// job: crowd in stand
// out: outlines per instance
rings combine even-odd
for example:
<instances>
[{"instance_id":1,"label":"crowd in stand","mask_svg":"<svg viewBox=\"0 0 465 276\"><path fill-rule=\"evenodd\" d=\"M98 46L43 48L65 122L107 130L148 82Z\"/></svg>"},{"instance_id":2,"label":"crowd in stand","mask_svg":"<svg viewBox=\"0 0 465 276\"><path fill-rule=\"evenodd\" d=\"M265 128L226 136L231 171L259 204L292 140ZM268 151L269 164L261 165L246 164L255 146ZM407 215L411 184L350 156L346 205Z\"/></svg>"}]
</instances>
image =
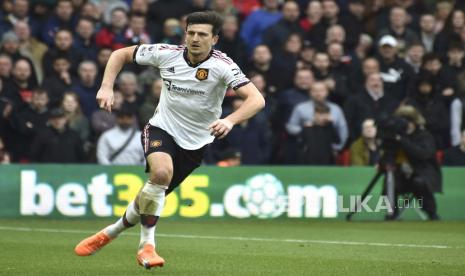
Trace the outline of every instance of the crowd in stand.
<instances>
[{"instance_id":1,"label":"crowd in stand","mask_svg":"<svg viewBox=\"0 0 465 276\"><path fill-rule=\"evenodd\" d=\"M156 109L163 83L156 68L128 64L118 77L115 92L114 112L110 114L98 109L95 98L106 63L112 51L123 47L145 43L183 44L186 14L197 11L213 10L224 16L224 24L216 48L231 57L263 94L266 100L266 108L254 117L236 126L225 139L214 141L204 158L207 164L245 164L374 165L380 157L379 145L376 141L377 121L394 113L400 105L411 105L423 115L426 129L434 136L439 160L446 165L465 165L465 5L463 1L443 0L301 0L295 1L255 0L3 0L0 9L0 163L29 162L124 164L142 164L143 154L140 145L140 131ZM227 114L239 108L243 101L231 91L227 91L222 113Z\"/></svg>"}]
</instances>

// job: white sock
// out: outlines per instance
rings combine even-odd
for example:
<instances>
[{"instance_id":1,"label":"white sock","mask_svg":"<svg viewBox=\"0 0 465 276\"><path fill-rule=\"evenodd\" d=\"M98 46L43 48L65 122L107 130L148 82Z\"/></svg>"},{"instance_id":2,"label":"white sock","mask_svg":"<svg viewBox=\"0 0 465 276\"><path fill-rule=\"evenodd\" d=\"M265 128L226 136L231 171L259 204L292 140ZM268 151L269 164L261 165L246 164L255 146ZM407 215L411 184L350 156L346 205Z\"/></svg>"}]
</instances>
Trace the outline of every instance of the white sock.
<instances>
[{"instance_id":1,"label":"white sock","mask_svg":"<svg viewBox=\"0 0 465 276\"><path fill-rule=\"evenodd\" d=\"M130 224L135 225L139 223L140 222L140 218L139 211L136 209L134 200L128 206L125 215L126 219Z\"/></svg>"},{"instance_id":2,"label":"white sock","mask_svg":"<svg viewBox=\"0 0 465 276\"><path fill-rule=\"evenodd\" d=\"M108 236L112 238L112 239L117 237L120 233L129 228L124 223L124 222L123 218L119 218L115 223L108 226L104 229L104 231ZM140 220L138 212L135 207L134 201L132 201L128 206L125 213L125 217L128 222L133 225L136 225Z\"/></svg>"},{"instance_id":3,"label":"white sock","mask_svg":"<svg viewBox=\"0 0 465 276\"><path fill-rule=\"evenodd\" d=\"M146 183L143 188L141 193L145 193L145 195L150 197L150 200L154 202L156 207L155 208L153 215L157 217L161 215L164 206L165 198L165 192L167 188L166 186L155 184ZM147 227L141 224L140 241L139 247L145 244L151 244L155 246L155 225L151 227Z\"/></svg>"}]
</instances>

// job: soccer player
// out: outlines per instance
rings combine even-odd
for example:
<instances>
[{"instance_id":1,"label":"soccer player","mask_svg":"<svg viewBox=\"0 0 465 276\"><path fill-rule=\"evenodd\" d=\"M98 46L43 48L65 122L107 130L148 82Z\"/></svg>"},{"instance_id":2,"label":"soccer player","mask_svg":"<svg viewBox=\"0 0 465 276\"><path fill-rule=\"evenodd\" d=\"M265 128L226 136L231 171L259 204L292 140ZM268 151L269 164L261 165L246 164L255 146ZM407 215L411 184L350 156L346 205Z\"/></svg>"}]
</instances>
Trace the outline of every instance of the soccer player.
<instances>
[{"instance_id":1,"label":"soccer player","mask_svg":"<svg viewBox=\"0 0 465 276\"><path fill-rule=\"evenodd\" d=\"M237 65L223 53L212 48L218 41L218 34L222 26L222 18L213 11L192 13L188 15L184 45L177 46L164 44L140 45L120 49L113 52L106 67L101 87L97 94L97 102L101 108L111 112L113 100L113 87L115 79L125 63L131 62L158 67L163 81L163 86L159 104L153 116L142 132L142 140L146 161L146 172L150 173L147 181L134 200L129 204L125 213L118 221L80 242L75 248L75 253L80 256L92 255L118 236L122 232L140 221L141 227L139 249L137 255L138 263L148 269L152 267L163 266L165 262L155 251L155 227L164 206L165 196L175 188L196 168L200 165L206 145L210 143L216 138L220 139L225 137L235 125L251 117L264 107L265 102L259 91L245 76ZM241 97L245 100L242 106L227 117L220 119L222 103L227 87L231 87Z\"/></svg>"}]
</instances>

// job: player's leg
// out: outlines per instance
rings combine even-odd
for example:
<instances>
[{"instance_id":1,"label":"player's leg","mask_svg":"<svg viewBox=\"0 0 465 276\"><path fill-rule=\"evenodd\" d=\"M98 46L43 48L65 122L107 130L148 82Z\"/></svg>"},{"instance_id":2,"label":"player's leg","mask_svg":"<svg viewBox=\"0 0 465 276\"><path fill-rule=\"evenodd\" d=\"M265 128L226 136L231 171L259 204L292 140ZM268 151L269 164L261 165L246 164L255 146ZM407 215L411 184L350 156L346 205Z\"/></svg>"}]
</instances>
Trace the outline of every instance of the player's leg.
<instances>
[{"instance_id":1,"label":"player's leg","mask_svg":"<svg viewBox=\"0 0 465 276\"><path fill-rule=\"evenodd\" d=\"M156 266L163 266L164 260L155 252L155 232L156 224L164 208L165 194L170 184L173 174L173 161L170 154L163 152L153 152L147 156L147 162L149 166L149 178L139 194L138 199L138 206L140 215L141 231L139 249L137 256L138 262L146 268L150 268Z\"/></svg>"},{"instance_id":2,"label":"player's leg","mask_svg":"<svg viewBox=\"0 0 465 276\"><path fill-rule=\"evenodd\" d=\"M127 229L133 226L139 222L139 213L134 200L128 206L123 216L114 223L108 226L97 233L81 241L75 248L75 253L80 256L87 256L92 255L102 248L118 236L122 232Z\"/></svg>"}]
</instances>

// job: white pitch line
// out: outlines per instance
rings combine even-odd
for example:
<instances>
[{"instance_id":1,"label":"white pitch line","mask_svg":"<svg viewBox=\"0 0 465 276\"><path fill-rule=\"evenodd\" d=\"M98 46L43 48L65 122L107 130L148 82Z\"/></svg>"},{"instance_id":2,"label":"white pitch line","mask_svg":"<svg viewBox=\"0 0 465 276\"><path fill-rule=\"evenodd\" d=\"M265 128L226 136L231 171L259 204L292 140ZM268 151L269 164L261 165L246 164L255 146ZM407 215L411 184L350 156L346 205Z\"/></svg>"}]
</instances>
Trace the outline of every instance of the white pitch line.
<instances>
[{"instance_id":1,"label":"white pitch line","mask_svg":"<svg viewBox=\"0 0 465 276\"><path fill-rule=\"evenodd\" d=\"M422 248L445 249L453 249L457 248L445 245L431 245L409 244L388 243L372 242L339 241L323 240L290 239L259 238L257 237L242 237L234 236L230 237L224 236L212 236L180 234L166 234L158 233L155 235L162 237L174 238L197 239L223 240L244 241L271 242L296 243L330 244L335 245L344 245L367 246L392 247ZM77 234L90 234L95 232L91 231L64 229L33 228L25 227L12 227L0 226L0 230L7 231L37 232L54 233ZM133 233L124 233L124 235L139 236L139 234Z\"/></svg>"}]
</instances>

